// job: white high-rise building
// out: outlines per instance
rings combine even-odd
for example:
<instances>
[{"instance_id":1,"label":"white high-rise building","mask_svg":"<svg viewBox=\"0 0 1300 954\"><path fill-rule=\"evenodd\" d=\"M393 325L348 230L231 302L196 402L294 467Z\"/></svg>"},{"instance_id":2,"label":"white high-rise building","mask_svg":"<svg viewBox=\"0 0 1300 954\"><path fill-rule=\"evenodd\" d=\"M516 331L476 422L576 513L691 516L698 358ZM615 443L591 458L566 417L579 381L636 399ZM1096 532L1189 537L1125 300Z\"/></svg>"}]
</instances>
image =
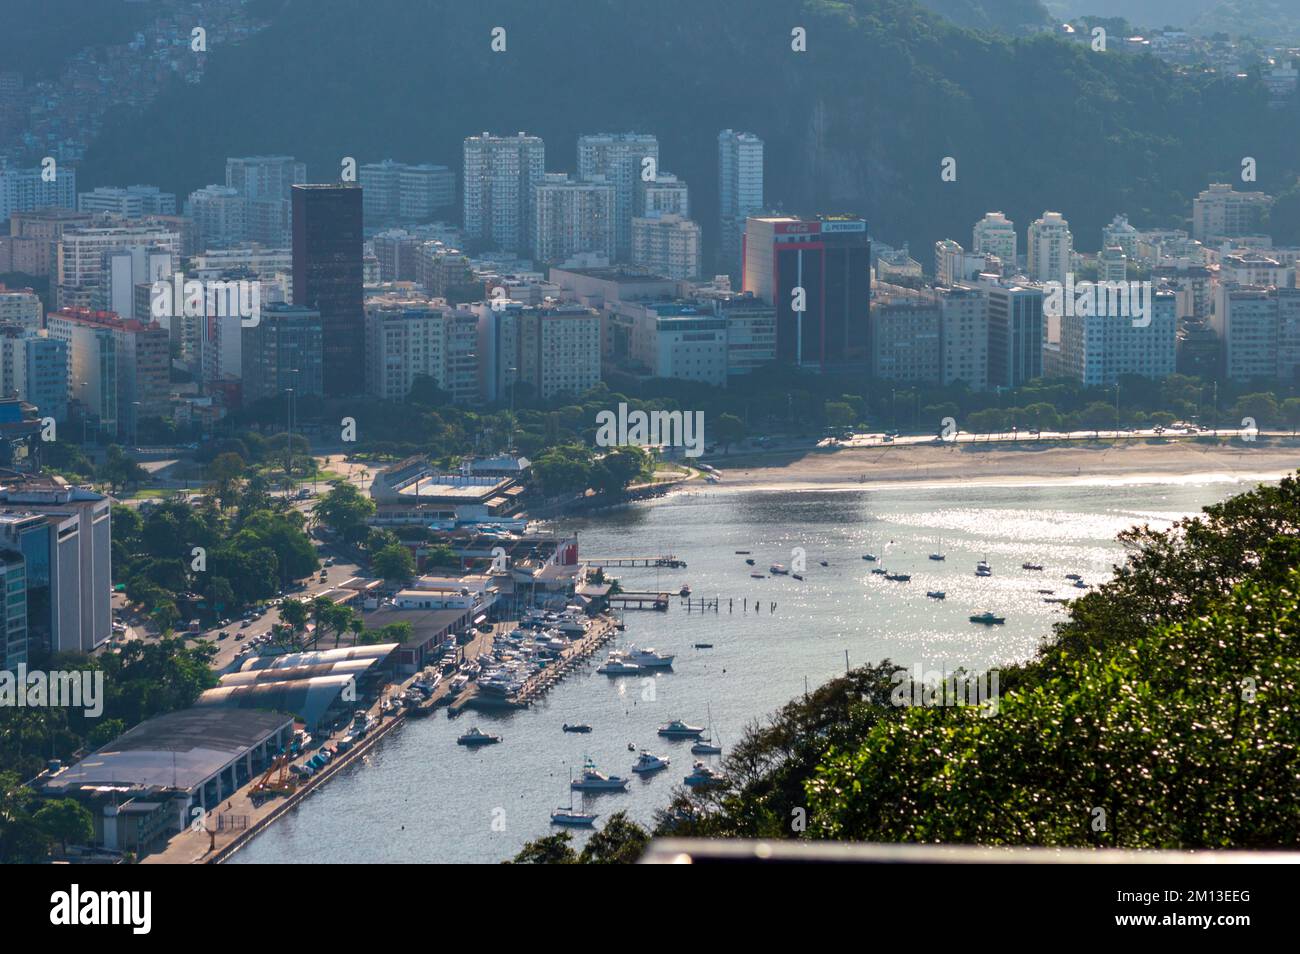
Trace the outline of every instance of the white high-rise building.
<instances>
[{"instance_id":1,"label":"white high-rise building","mask_svg":"<svg viewBox=\"0 0 1300 954\"><path fill-rule=\"evenodd\" d=\"M1257 286L1225 283L1215 286L1214 307L1210 322L1222 345L1224 373L1229 380L1243 382L1278 379L1289 383L1294 381L1300 365L1300 289Z\"/></svg>"},{"instance_id":2,"label":"white high-rise building","mask_svg":"<svg viewBox=\"0 0 1300 954\"><path fill-rule=\"evenodd\" d=\"M1150 323L1142 324L1143 319L1127 316L1080 314L1072 308L1059 317L1060 329L1059 350L1053 372L1073 379L1086 386L1113 386L1121 376L1129 375L1159 380L1175 372L1177 326L1176 297L1171 291L1152 291Z\"/></svg>"},{"instance_id":3,"label":"white high-rise building","mask_svg":"<svg viewBox=\"0 0 1300 954\"><path fill-rule=\"evenodd\" d=\"M422 297L384 295L368 298L365 304L366 352L366 389L368 394L382 399L405 400L416 377L422 375L431 377L440 389L446 389L447 382L445 358L447 307Z\"/></svg>"},{"instance_id":4,"label":"white high-rise building","mask_svg":"<svg viewBox=\"0 0 1300 954\"><path fill-rule=\"evenodd\" d=\"M656 213L643 217L637 217L632 220L632 240L631 263L668 278L684 279L700 277L701 271L701 229L696 222L677 214Z\"/></svg>"},{"instance_id":5,"label":"white high-rise building","mask_svg":"<svg viewBox=\"0 0 1300 954\"><path fill-rule=\"evenodd\" d=\"M1014 223L1000 211L993 211L985 214L984 218L975 224L973 231L973 252L998 256L1007 271L1015 271L1017 261L1017 238Z\"/></svg>"},{"instance_id":6,"label":"white high-rise building","mask_svg":"<svg viewBox=\"0 0 1300 954\"><path fill-rule=\"evenodd\" d=\"M1068 222L1060 213L1047 211L1030 225L1028 231L1028 241L1027 262L1029 277L1039 282L1056 281L1064 284L1070 271L1073 251L1073 241Z\"/></svg>"},{"instance_id":7,"label":"white high-rise building","mask_svg":"<svg viewBox=\"0 0 1300 954\"><path fill-rule=\"evenodd\" d=\"M520 132L515 137L498 137L485 132L480 135L466 138L463 145L463 210L465 238L497 250L523 252L531 242L532 234L534 188L544 175L545 148L543 139Z\"/></svg>"},{"instance_id":8,"label":"white high-rise building","mask_svg":"<svg viewBox=\"0 0 1300 954\"><path fill-rule=\"evenodd\" d=\"M594 308L573 304L555 306L525 307L518 312L518 380L530 386L536 396L546 400L559 394L579 395L600 383L601 366L601 313Z\"/></svg>"},{"instance_id":9,"label":"white high-rise building","mask_svg":"<svg viewBox=\"0 0 1300 954\"><path fill-rule=\"evenodd\" d=\"M615 187L598 175L580 183L561 173L545 174L534 190L534 229L531 249L535 260L544 263L562 263L578 253L596 252L612 260L615 247L615 218L616 196Z\"/></svg>"},{"instance_id":10,"label":"white high-rise building","mask_svg":"<svg viewBox=\"0 0 1300 954\"><path fill-rule=\"evenodd\" d=\"M601 179L615 187L615 256L624 261L631 250L631 220L634 215L638 185L646 175L657 172L659 157L658 141L653 135L631 132L613 134L605 133L580 136L578 143L578 177L583 180Z\"/></svg>"},{"instance_id":11,"label":"white high-rise building","mask_svg":"<svg viewBox=\"0 0 1300 954\"><path fill-rule=\"evenodd\" d=\"M20 326L27 332L35 332L41 328L43 319L41 302L37 294L30 288L22 289L8 288L0 283L0 324L15 324Z\"/></svg>"},{"instance_id":12,"label":"white high-rise building","mask_svg":"<svg viewBox=\"0 0 1300 954\"><path fill-rule=\"evenodd\" d=\"M988 388L989 338L989 314L987 293L979 289L960 285L955 287L935 289L940 312L940 339L942 382L946 385L961 381L973 390L984 390Z\"/></svg>"},{"instance_id":13,"label":"white high-rise building","mask_svg":"<svg viewBox=\"0 0 1300 954\"><path fill-rule=\"evenodd\" d=\"M720 238L719 266L736 277L740 274L742 259L742 239L747 218L763 210L764 202L763 140L753 134L725 129L718 136L719 163Z\"/></svg>"}]
</instances>

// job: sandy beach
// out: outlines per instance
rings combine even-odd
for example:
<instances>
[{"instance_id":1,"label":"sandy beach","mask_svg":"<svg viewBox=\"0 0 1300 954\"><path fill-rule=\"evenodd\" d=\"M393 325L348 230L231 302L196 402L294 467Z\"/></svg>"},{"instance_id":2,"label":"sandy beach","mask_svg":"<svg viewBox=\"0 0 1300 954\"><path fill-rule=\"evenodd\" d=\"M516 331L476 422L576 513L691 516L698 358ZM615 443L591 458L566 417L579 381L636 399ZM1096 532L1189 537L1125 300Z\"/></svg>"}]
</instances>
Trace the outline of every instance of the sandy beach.
<instances>
[{"instance_id":1,"label":"sandy beach","mask_svg":"<svg viewBox=\"0 0 1300 954\"><path fill-rule=\"evenodd\" d=\"M938 446L931 444L893 445L864 448L736 454L712 460L723 476L721 481L707 486L709 492L764 490L828 490L955 482L1006 485L1049 482L1090 483L1131 483L1194 479L1246 483L1276 481L1300 467L1300 440L1272 438L1252 444L1237 441L1221 444L1198 441L1050 443L1027 442Z\"/></svg>"}]
</instances>

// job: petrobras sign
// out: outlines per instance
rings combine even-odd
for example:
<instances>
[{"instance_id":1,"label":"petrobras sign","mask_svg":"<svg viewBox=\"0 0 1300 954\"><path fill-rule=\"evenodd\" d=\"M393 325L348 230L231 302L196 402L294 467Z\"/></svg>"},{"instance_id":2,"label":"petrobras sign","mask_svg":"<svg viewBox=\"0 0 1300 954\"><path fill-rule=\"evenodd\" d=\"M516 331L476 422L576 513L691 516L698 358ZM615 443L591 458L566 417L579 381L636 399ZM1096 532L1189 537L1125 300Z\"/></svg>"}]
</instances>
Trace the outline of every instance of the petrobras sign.
<instances>
[{"instance_id":1,"label":"petrobras sign","mask_svg":"<svg viewBox=\"0 0 1300 954\"><path fill-rule=\"evenodd\" d=\"M848 220L846 221L823 221L820 223L820 229L822 233L854 233L866 231L866 222L863 220Z\"/></svg>"}]
</instances>

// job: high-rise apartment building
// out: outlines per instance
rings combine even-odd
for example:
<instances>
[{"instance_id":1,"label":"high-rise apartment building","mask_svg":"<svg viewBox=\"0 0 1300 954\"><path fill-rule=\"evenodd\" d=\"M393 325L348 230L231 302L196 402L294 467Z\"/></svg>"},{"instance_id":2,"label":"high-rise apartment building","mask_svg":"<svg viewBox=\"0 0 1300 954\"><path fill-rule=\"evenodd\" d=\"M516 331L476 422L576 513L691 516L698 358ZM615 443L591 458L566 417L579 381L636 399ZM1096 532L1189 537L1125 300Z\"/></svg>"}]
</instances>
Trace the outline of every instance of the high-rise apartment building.
<instances>
[{"instance_id":1,"label":"high-rise apartment building","mask_svg":"<svg viewBox=\"0 0 1300 954\"><path fill-rule=\"evenodd\" d=\"M1162 291L1151 295L1151 311L1149 322L1143 317L1079 314L1073 308L1060 317L1060 342L1053 375L1072 378L1086 386L1112 386L1123 376L1130 375L1159 380L1175 372L1177 330L1176 297L1172 292Z\"/></svg>"},{"instance_id":2,"label":"high-rise apartment building","mask_svg":"<svg viewBox=\"0 0 1300 954\"><path fill-rule=\"evenodd\" d=\"M1013 222L1000 211L987 212L973 228L973 240L972 249L974 253L997 256L1001 260L1006 270L1015 271L1017 260L1017 236Z\"/></svg>"},{"instance_id":3,"label":"high-rise apartment building","mask_svg":"<svg viewBox=\"0 0 1300 954\"><path fill-rule=\"evenodd\" d=\"M125 188L111 187L99 187L89 192L82 193L78 196L77 207L80 212L107 214L122 218L137 219L149 215L174 215L176 211L176 197L174 193L162 192L157 186L133 185Z\"/></svg>"},{"instance_id":4,"label":"high-rise apartment building","mask_svg":"<svg viewBox=\"0 0 1300 954\"><path fill-rule=\"evenodd\" d=\"M362 189L354 184L293 185L293 303L319 311L322 328L324 389L327 396L355 395L364 392L365 342L363 305L362 218Z\"/></svg>"},{"instance_id":5,"label":"high-rise apartment building","mask_svg":"<svg viewBox=\"0 0 1300 954\"><path fill-rule=\"evenodd\" d=\"M131 259L131 276L151 275L149 262L157 268L157 260L147 253L167 253L172 262L179 261L181 236L176 231L151 224L105 228L64 228L56 247L55 278L55 306L60 309L73 307L108 311L110 285L116 286L112 297L121 304L120 293L129 283L121 262L114 263L113 252L140 250L143 257ZM133 306L127 306L125 313L130 314Z\"/></svg>"},{"instance_id":6,"label":"high-rise apartment building","mask_svg":"<svg viewBox=\"0 0 1300 954\"><path fill-rule=\"evenodd\" d=\"M700 277L702 269L702 240L701 229L697 223L678 214L656 212L632 219L632 245L629 263L666 277L683 279Z\"/></svg>"},{"instance_id":7,"label":"high-rise apartment building","mask_svg":"<svg viewBox=\"0 0 1300 954\"><path fill-rule=\"evenodd\" d=\"M603 176L595 176L585 181L575 181L565 174L552 173L544 175L534 188L534 219L532 253L538 263L559 264L578 254L593 252L612 260L615 250L616 191L613 184L606 182Z\"/></svg>"},{"instance_id":8,"label":"high-rise apartment building","mask_svg":"<svg viewBox=\"0 0 1300 954\"><path fill-rule=\"evenodd\" d=\"M518 318L519 352L519 380L531 386L535 395L546 401L560 393L578 395L599 384L601 369L601 315L595 308L567 304L558 306L528 307L520 309Z\"/></svg>"},{"instance_id":9,"label":"high-rise apartment building","mask_svg":"<svg viewBox=\"0 0 1300 954\"><path fill-rule=\"evenodd\" d=\"M634 210L634 217L644 217L656 213L673 214L686 218L690 217L689 191L687 185L676 176L660 170L652 180L638 180Z\"/></svg>"},{"instance_id":10,"label":"high-rise apartment building","mask_svg":"<svg viewBox=\"0 0 1300 954\"><path fill-rule=\"evenodd\" d=\"M1060 213L1049 211L1029 225L1027 247L1027 265L1029 277L1040 282L1055 281L1064 284L1070 271L1073 251L1073 241L1068 222Z\"/></svg>"},{"instance_id":11,"label":"high-rise apartment building","mask_svg":"<svg viewBox=\"0 0 1300 954\"><path fill-rule=\"evenodd\" d=\"M534 188L544 175L545 147L541 138L520 133L513 137L498 137L485 132L480 135L466 138L463 145L463 217L465 238L491 249L522 252L528 247L532 234Z\"/></svg>"},{"instance_id":12,"label":"high-rise apartment building","mask_svg":"<svg viewBox=\"0 0 1300 954\"><path fill-rule=\"evenodd\" d=\"M438 388L446 390L448 380L446 362L446 341L451 309L427 298L396 295L382 295L369 297L365 304L366 338L366 393L379 398L399 401L405 399L417 377L426 376L433 380Z\"/></svg>"},{"instance_id":13,"label":"high-rise apartment building","mask_svg":"<svg viewBox=\"0 0 1300 954\"><path fill-rule=\"evenodd\" d=\"M1210 242L1221 238L1254 234L1261 231L1264 218L1272 203L1272 198L1263 192L1235 192L1231 184L1213 183L1193 200L1193 238L1202 242Z\"/></svg>"},{"instance_id":14,"label":"high-rise apartment building","mask_svg":"<svg viewBox=\"0 0 1300 954\"><path fill-rule=\"evenodd\" d=\"M1045 324L1043 312L1043 290L1039 287L998 281L982 283L979 287L988 297L988 383L990 387L1018 387L1042 375L1043 348L1045 337Z\"/></svg>"},{"instance_id":15,"label":"high-rise apartment building","mask_svg":"<svg viewBox=\"0 0 1300 954\"><path fill-rule=\"evenodd\" d=\"M12 396L36 406L42 417L51 417L60 422L66 420L69 383L69 366L67 346L64 342L50 337L43 331L28 330L17 324L0 323L0 398Z\"/></svg>"},{"instance_id":16,"label":"high-rise apartment building","mask_svg":"<svg viewBox=\"0 0 1300 954\"><path fill-rule=\"evenodd\" d=\"M89 414L98 419L100 430L134 440L139 419L166 415L170 392L170 335L159 323L122 318L112 312L98 312L87 309L64 309L47 315L47 327L50 337L65 343L68 349L69 397L76 399Z\"/></svg>"},{"instance_id":17,"label":"high-rise apartment building","mask_svg":"<svg viewBox=\"0 0 1300 954\"><path fill-rule=\"evenodd\" d=\"M456 196L455 173L445 166L430 164L406 164L387 159L380 162L362 165L358 171L358 178L363 190L363 210L367 229L393 224L428 222L454 207Z\"/></svg>"},{"instance_id":18,"label":"high-rise apartment building","mask_svg":"<svg viewBox=\"0 0 1300 954\"><path fill-rule=\"evenodd\" d=\"M184 214L194 222L196 248L202 251L233 246L244 242L248 239L247 216L248 211L246 199L235 188L213 184L190 193L186 201Z\"/></svg>"},{"instance_id":19,"label":"high-rise apartment building","mask_svg":"<svg viewBox=\"0 0 1300 954\"><path fill-rule=\"evenodd\" d=\"M1228 283L1215 286L1214 305L1210 325L1221 343L1222 374L1230 380L1241 382L1280 381L1289 386L1300 382L1300 289L1243 285Z\"/></svg>"},{"instance_id":20,"label":"high-rise apartment building","mask_svg":"<svg viewBox=\"0 0 1300 954\"><path fill-rule=\"evenodd\" d=\"M48 174L42 167L20 168L6 165L0 159L0 222L7 220L15 213L53 207L74 210L77 204L76 171L71 165L59 164Z\"/></svg>"},{"instance_id":21,"label":"high-rise apartment building","mask_svg":"<svg viewBox=\"0 0 1300 954\"><path fill-rule=\"evenodd\" d=\"M963 381L971 390L986 390L989 382L989 317L987 293L979 288L959 285L954 287L937 289L935 295L940 311L940 327L942 382L945 386Z\"/></svg>"},{"instance_id":22,"label":"high-rise apartment building","mask_svg":"<svg viewBox=\"0 0 1300 954\"><path fill-rule=\"evenodd\" d=\"M631 223L634 213L638 187L646 176L657 173L659 158L658 140L653 135L630 132L583 135L578 139L578 178L587 181L602 181L614 187L614 213L615 257L625 261L631 250Z\"/></svg>"},{"instance_id":23,"label":"high-rise apartment building","mask_svg":"<svg viewBox=\"0 0 1300 954\"><path fill-rule=\"evenodd\" d=\"M725 129L718 136L720 225L719 268L734 276L739 276L743 267L743 238L748 218L761 212L764 206L764 145L762 140L753 134Z\"/></svg>"},{"instance_id":24,"label":"high-rise apartment building","mask_svg":"<svg viewBox=\"0 0 1300 954\"><path fill-rule=\"evenodd\" d=\"M267 398L283 398L291 388L298 398L318 397L324 394L323 363L323 329L321 316L317 310L298 305L275 303L263 307L258 325L243 328L241 336L242 355L241 360L242 398L245 405Z\"/></svg>"},{"instance_id":25,"label":"high-rise apartment building","mask_svg":"<svg viewBox=\"0 0 1300 954\"><path fill-rule=\"evenodd\" d=\"M6 546L0 549L0 585L5 598L0 607L0 671L16 671L17 665L28 662L28 643L26 577L26 561L21 553Z\"/></svg>"},{"instance_id":26,"label":"high-rise apartment building","mask_svg":"<svg viewBox=\"0 0 1300 954\"><path fill-rule=\"evenodd\" d=\"M813 219L784 216L751 217L746 224L743 289L775 306L777 317L777 360L820 368L838 365L866 367L871 359L868 347L868 315L870 304L870 245L865 221L855 217L821 216Z\"/></svg>"}]
</instances>

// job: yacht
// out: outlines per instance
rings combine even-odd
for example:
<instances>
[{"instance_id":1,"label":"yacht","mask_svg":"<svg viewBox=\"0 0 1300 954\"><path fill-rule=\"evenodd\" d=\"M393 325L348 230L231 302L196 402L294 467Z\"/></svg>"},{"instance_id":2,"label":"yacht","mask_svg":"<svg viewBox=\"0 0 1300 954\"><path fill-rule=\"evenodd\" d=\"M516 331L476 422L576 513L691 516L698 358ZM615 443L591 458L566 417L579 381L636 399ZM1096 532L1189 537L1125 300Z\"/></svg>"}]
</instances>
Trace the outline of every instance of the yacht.
<instances>
[{"instance_id":1,"label":"yacht","mask_svg":"<svg viewBox=\"0 0 1300 954\"><path fill-rule=\"evenodd\" d=\"M657 653L654 648L640 649L634 645L628 647L625 659L630 662L642 668L671 668L675 657L670 654Z\"/></svg>"},{"instance_id":2,"label":"yacht","mask_svg":"<svg viewBox=\"0 0 1300 954\"><path fill-rule=\"evenodd\" d=\"M593 826L598 815L594 813L581 812L570 808L558 808L551 813L551 824L575 827L589 827Z\"/></svg>"},{"instance_id":3,"label":"yacht","mask_svg":"<svg viewBox=\"0 0 1300 954\"><path fill-rule=\"evenodd\" d=\"M473 747L484 745L496 744L502 741L501 737L481 732L477 727L473 727L470 731L458 737L456 744Z\"/></svg>"},{"instance_id":4,"label":"yacht","mask_svg":"<svg viewBox=\"0 0 1300 954\"><path fill-rule=\"evenodd\" d=\"M692 745L690 750L693 755L720 755L722 752L722 746L704 738L701 738Z\"/></svg>"},{"instance_id":5,"label":"yacht","mask_svg":"<svg viewBox=\"0 0 1300 954\"><path fill-rule=\"evenodd\" d=\"M660 736L671 738L699 738L705 730L704 728L691 726L680 720L674 720L659 727L657 731Z\"/></svg>"},{"instance_id":6,"label":"yacht","mask_svg":"<svg viewBox=\"0 0 1300 954\"><path fill-rule=\"evenodd\" d=\"M868 553L862 555L862 560L869 562L876 562L877 558L874 554Z\"/></svg>"},{"instance_id":7,"label":"yacht","mask_svg":"<svg viewBox=\"0 0 1300 954\"><path fill-rule=\"evenodd\" d=\"M946 591L927 591L926 596L931 599L942 600L946 599Z\"/></svg>"},{"instance_id":8,"label":"yacht","mask_svg":"<svg viewBox=\"0 0 1300 954\"><path fill-rule=\"evenodd\" d=\"M612 675L633 675L642 673L644 668L628 660L622 652L612 651L604 664L597 669L597 674Z\"/></svg>"},{"instance_id":9,"label":"yacht","mask_svg":"<svg viewBox=\"0 0 1300 954\"><path fill-rule=\"evenodd\" d=\"M625 791L630 783L630 779L614 775L606 775L598 771L592 759L587 759L584 763L583 771L581 777L571 782L570 786L573 791Z\"/></svg>"},{"instance_id":10,"label":"yacht","mask_svg":"<svg viewBox=\"0 0 1300 954\"><path fill-rule=\"evenodd\" d=\"M784 565L777 563L779 564L774 564L769 567L769 572L775 575L788 575L788 571Z\"/></svg>"},{"instance_id":11,"label":"yacht","mask_svg":"<svg viewBox=\"0 0 1300 954\"><path fill-rule=\"evenodd\" d=\"M695 761L691 774L686 776L684 780L685 784L691 787L705 787L719 784L724 781L724 776L701 761Z\"/></svg>"},{"instance_id":12,"label":"yacht","mask_svg":"<svg viewBox=\"0 0 1300 954\"><path fill-rule=\"evenodd\" d=\"M568 617L560 622L556 627L561 633L573 636L580 636L585 634L588 628L588 624L586 620L578 617Z\"/></svg>"},{"instance_id":13,"label":"yacht","mask_svg":"<svg viewBox=\"0 0 1300 954\"><path fill-rule=\"evenodd\" d=\"M981 560L976 563L975 575L978 577L988 577L992 575L992 571L990 566L987 561Z\"/></svg>"},{"instance_id":14,"label":"yacht","mask_svg":"<svg viewBox=\"0 0 1300 954\"><path fill-rule=\"evenodd\" d=\"M990 611L986 611L977 615L973 615L969 617L970 622L986 625L1000 625L1005 623L1005 617L997 616Z\"/></svg>"},{"instance_id":15,"label":"yacht","mask_svg":"<svg viewBox=\"0 0 1300 954\"><path fill-rule=\"evenodd\" d=\"M632 768L632 772L642 775L649 775L668 767L670 763L669 759L662 758L646 751L642 751L636 763Z\"/></svg>"}]
</instances>

